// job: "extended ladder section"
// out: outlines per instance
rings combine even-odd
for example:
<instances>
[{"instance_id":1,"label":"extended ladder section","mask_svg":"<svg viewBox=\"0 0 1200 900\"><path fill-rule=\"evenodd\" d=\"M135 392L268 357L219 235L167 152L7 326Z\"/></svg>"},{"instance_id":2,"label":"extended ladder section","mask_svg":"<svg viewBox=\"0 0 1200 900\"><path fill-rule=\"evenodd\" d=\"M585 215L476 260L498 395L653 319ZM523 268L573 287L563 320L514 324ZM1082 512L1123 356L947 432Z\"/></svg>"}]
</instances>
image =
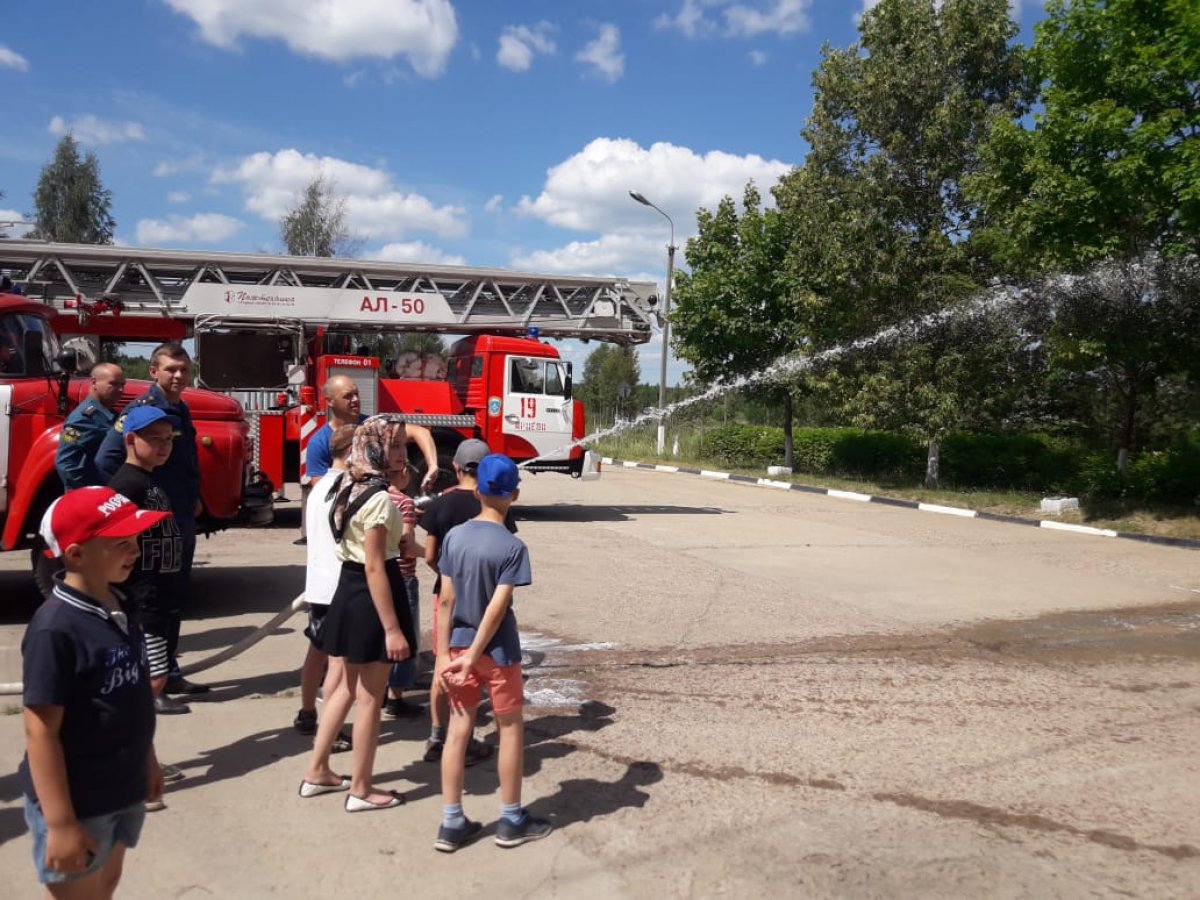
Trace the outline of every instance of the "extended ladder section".
<instances>
[{"instance_id":1,"label":"extended ladder section","mask_svg":"<svg viewBox=\"0 0 1200 900\"><path fill-rule=\"evenodd\" d=\"M655 284L614 278L544 275L509 270L341 259L150 249L0 239L0 265L30 296L69 313L77 298L119 306L120 315L157 316L190 322L304 323L369 330L469 333L538 329L543 337L594 339L632 346L650 340L657 302Z\"/></svg>"}]
</instances>

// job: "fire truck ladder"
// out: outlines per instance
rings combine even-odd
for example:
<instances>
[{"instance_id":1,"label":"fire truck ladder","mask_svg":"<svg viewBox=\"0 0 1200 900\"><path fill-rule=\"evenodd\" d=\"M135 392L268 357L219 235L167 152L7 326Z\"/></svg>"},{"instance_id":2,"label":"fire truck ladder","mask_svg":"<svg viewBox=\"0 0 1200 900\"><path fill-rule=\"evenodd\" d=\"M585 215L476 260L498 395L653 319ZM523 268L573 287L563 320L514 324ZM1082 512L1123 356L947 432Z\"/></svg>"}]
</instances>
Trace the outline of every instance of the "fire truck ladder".
<instances>
[{"instance_id":1,"label":"fire truck ladder","mask_svg":"<svg viewBox=\"0 0 1200 900\"><path fill-rule=\"evenodd\" d=\"M541 336L601 340L629 346L650 340L657 302L655 284L615 278L562 276L495 269L355 260L84 245L0 239L0 266L31 295L62 311L72 312L78 298L119 306L121 315L158 316L194 323L198 319L269 323L300 322L360 330L421 331L464 334L537 328Z\"/></svg>"}]
</instances>

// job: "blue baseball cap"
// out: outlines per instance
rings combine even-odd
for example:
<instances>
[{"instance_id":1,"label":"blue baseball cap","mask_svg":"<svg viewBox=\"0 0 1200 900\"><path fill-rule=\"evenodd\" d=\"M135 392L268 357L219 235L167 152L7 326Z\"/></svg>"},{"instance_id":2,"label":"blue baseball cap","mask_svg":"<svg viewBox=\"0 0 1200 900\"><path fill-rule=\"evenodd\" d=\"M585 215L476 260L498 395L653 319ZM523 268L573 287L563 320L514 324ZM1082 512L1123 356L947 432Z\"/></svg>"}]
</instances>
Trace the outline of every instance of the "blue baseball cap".
<instances>
[{"instance_id":1,"label":"blue baseball cap","mask_svg":"<svg viewBox=\"0 0 1200 900\"><path fill-rule=\"evenodd\" d=\"M479 493L493 496L510 497L520 484L520 474L517 466L510 458L503 454L494 453L486 456L479 462L477 476Z\"/></svg>"},{"instance_id":2,"label":"blue baseball cap","mask_svg":"<svg viewBox=\"0 0 1200 900\"><path fill-rule=\"evenodd\" d=\"M158 421L166 421L174 429L178 429L181 421L176 417L157 407L149 405L140 405L127 410L122 428L122 433L127 434L137 432Z\"/></svg>"}]
</instances>

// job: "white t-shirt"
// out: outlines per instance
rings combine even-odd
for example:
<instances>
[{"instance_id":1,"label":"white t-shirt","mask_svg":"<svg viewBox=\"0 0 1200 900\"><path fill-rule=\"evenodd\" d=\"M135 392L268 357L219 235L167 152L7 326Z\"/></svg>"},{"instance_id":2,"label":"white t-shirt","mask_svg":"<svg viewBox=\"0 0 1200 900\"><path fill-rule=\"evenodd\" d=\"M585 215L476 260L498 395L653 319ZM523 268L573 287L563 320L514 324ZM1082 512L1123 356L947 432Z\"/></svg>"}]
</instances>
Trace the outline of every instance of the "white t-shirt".
<instances>
[{"instance_id":1,"label":"white t-shirt","mask_svg":"<svg viewBox=\"0 0 1200 900\"><path fill-rule=\"evenodd\" d=\"M304 511L307 543L307 564L305 588L306 600L313 605L330 605L338 583L341 565L329 523L329 512L334 498L325 498L339 472L332 472L313 481Z\"/></svg>"}]
</instances>

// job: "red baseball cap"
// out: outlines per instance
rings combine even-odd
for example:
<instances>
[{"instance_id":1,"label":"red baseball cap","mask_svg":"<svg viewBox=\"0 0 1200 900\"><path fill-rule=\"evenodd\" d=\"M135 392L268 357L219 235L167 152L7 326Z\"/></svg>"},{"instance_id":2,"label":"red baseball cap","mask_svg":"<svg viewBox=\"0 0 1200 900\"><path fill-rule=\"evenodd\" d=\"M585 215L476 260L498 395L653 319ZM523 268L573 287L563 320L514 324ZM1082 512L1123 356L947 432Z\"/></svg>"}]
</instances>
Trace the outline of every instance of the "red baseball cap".
<instances>
[{"instance_id":1,"label":"red baseball cap","mask_svg":"<svg viewBox=\"0 0 1200 900\"><path fill-rule=\"evenodd\" d=\"M70 545L83 543L94 538L122 538L134 536L154 526L172 513L163 511L140 510L131 500L107 487L93 486L69 491L52 503L43 516L39 532L47 546L45 556L59 558Z\"/></svg>"}]
</instances>

